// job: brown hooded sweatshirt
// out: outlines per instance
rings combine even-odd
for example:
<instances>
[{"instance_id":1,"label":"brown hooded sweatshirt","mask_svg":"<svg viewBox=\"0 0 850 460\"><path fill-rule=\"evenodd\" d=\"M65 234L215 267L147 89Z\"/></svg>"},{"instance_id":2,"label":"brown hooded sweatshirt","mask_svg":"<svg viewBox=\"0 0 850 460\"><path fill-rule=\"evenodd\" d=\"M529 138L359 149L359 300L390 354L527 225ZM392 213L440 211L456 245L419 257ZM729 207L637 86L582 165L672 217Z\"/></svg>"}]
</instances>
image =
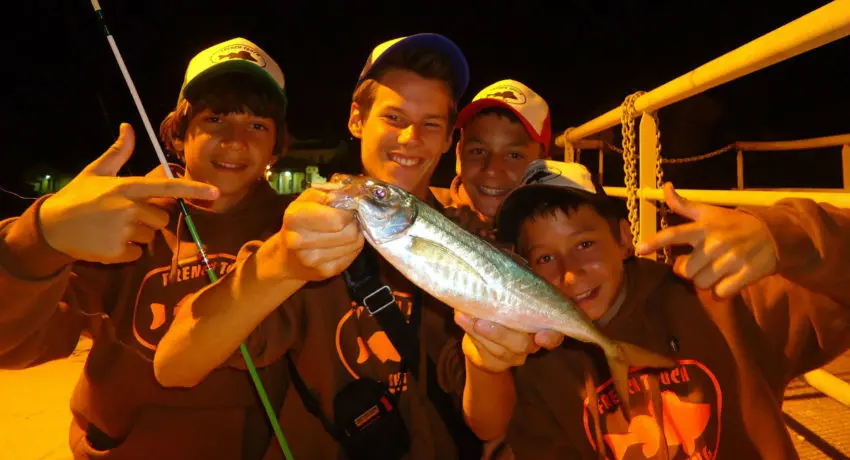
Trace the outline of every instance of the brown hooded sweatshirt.
<instances>
[{"instance_id":1,"label":"brown hooded sweatshirt","mask_svg":"<svg viewBox=\"0 0 850 460\"><path fill-rule=\"evenodd\" d=\"M740 295L724 301L676 276L667 265L638 259L626 263L626 300L601 329L607 336L676 358L678 367L661 372L632 369L630 383L631 421L626 421L603 360L596 348L571 341L554 351L533 356L516 373L518 400L507 438L518 459L593 459L600 455L617 460L650 459L798 459L782 419L781 404L784 390L791 379L824 364L850 348L850 212L807 200L784 200L773 207L747 210L767 223L779 255L778 272L748 287ZM585 391L587 376L594 377L596 393Z\"/></svg>"},{"instance_id":2,"label":"brown hooded sweatshirt","mask_svg":"<svg viewBox=\"0 0 850 460\"><path fill-rule=\"evenodd\" d=\"M163 388L155 379L152 361L157 344L169 327L181 300L210 283L183 221L178 232L178 210L174 200L158 203L168 210L171 218L167 229L157 235L138 260L132 263L107 265L77 262L49 247L40 231L37 214L45 199L40 199L20 216L0 223L0 368L19 369L70 356L83 332L93 336L93 346L72 396L71 448L76 459L226 459L261 458L273 440L265 415L239 353L227 365L215 371L194 388ZM187 204L214 270L220 277L231 271L240 247L248 240L267 238L280 229L283 212L292 197L277 196L271 188L260 181L240 204L224 213L215 213ZM280 363L262 367L263 345L252 336L247 345L258 358L259 373L274 405L280 407L287 382L286 368ZM85 435L92 425L119 445L107 450L96 450Z\"/></svg>"}]
</instances>

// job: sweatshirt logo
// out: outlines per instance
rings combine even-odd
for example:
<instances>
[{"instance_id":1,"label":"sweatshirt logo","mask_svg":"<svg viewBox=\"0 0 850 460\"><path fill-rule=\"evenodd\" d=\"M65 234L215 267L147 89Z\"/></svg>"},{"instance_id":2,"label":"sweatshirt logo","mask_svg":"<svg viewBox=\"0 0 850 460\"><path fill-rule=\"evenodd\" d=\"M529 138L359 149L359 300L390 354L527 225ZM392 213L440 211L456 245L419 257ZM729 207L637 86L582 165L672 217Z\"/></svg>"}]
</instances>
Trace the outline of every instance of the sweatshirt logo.
<instances>
[{"instance_id":1,"label":"sweatshirt logo","mask_svg":"<svg viewBox=\"0 0 850 460\"><path fill-rule=\"evenodd\" d=\"M589 441L597 451L596 423L597 419L607 456L616 460L627 460L668 458L672 460L689 459L714 459L718 450L721 429L722 393L718 381L712 372L700 362L692 360L682 360L677 368L659 373L634 372L630 374L629 390L632 409L632 419L627 422L620 409L620 402L610 380L597 388L597 408L590 407L590 398L585 399L584 421L585 431ZM595 409L598 418L589 412Z\"/></svg>"},{"instance_id":2,"label":"sweatshirt logo","mask_svg":"<svg viewBox=\"0 0 850 460\"><path fill-rule=\"evenodd\" d=\"M377 375L388 375L388 382L391 392L396 392L399 387L402 391L406 390L407 373L401 374L400 369L401 357L385 333L364 307L352 301L352 309L341 318L337 326L335 339L338 356L343 365L351 376L356 379L377 371ZM411 294L395 291L396 305L405 315L409 315L412 308L412 298Z\"/></svg>"},{"instance_id":3,"label":"sweatshirt logo","mask_svg":"<svg viewBox=\"0 0 850 460\"><path fill-rule=\"evenodd\" d=\"M181 305L192 294L198 291L210 283L204 264L196 257L183 258L181 252L181 259L173 271L169 265L150 270L143 279L136 300L133 312L133 334L145 354L152 359L159 342L170 327ZM208 258L212 268L219 278L230 272L235 266L236 257L228 254L210 254Z\"/></svg>"}]
</instances>

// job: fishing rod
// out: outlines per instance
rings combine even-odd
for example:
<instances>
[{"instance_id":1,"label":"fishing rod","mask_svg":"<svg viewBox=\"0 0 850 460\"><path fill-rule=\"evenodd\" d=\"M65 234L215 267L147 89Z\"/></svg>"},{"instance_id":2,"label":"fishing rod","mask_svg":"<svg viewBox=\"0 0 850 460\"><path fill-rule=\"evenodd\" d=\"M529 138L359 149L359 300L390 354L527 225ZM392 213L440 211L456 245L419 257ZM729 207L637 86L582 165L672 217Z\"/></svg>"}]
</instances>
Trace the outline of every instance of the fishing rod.
<instances>
[{"instance_id":1,"label":"fishing rod","mask_svg":"<svg viewBox=\"0 0 850 460\"><path fill-rule=\"evenodd\" d=\"M112 50L114 56L126 82L158 158L168 178L175 178L170 168L127 68L119 51L113 36L108 29L101 6L97 0L90 0ZM287 460L293 460L292 454L278 422L277 415L269 400L266 392L246 345L243 342L240 346L240 350L278 441ZM210 264L199 235L183 199L178 197L177 202L193 240L197 247L210 282L216 282L218 278Z\"/></svg>"}]
</instances>

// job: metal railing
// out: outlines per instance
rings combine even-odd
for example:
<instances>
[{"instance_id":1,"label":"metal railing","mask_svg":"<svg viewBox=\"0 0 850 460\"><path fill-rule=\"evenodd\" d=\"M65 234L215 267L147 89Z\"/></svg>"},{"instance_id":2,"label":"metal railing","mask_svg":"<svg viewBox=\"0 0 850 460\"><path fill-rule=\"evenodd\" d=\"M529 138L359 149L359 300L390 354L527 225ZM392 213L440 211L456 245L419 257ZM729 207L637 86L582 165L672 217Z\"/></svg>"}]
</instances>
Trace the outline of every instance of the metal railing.
<instances>
[{"instance_id":1,"label":"metal railing","mask_svg":"<svg viewBox=\"0 0 850 460\"><path fill-rule=\"evenodd\" d=\"M652 115L657 110L725 83L850 35L850 0L837 0L779 28L638 97L634 102L635 116L641 116L639 131L639 167L640 239L645 240L656 234L657 218L656 201L663 200L663 192L656 185L658 127ZM730 206L753 205L769 205L781 198L798 196L850 208L850 193L767 191L743 191L743 155L744 151L791 150L843 145L842 154L843 185L845 190L850 190L850 134L798 141L737 143L739 191L695 190L677 190L685 197L694 201ZM575 161L576 149L599 149L600 167L606 142L584 140L589 136L622 123L623 107L619 106L602 115L575 128L570 128L556 139L556 145L565 148L565 161ZM846 404L850 401L850 385L820 369L806 374L801 378L824 394ZM611 196L626 196L626 189L622 187L605 187Z\"/></svg>"}]
</instances>

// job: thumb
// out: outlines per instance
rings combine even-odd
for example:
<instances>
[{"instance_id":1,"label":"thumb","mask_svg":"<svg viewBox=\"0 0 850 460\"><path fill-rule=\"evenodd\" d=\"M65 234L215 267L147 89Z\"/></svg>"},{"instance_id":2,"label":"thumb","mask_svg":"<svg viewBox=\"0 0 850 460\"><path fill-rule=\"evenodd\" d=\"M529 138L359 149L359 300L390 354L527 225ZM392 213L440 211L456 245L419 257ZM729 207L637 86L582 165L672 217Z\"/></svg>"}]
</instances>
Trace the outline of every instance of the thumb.
<instances>
[{"instance_id":1,"label":"thumb","mask_svg":"<svg viewBox=\"0 0 850 460\"><path fill-rule=\"evenodd\" d=\"M135 139L134 131L130 125L126 123L122 123L120 127L120 133L118 138L114 144L103 154L97 159L91 163L83 170L83 174L87 175L108 176L116 176L131 155L134 149Z\"/></svg>"},{"instance_id":2,"label":"thumb","mask_svg":"<svg viewBox=\"0 0 850 460\"><path fill-rule=\"evenodd\" d=\"M703 205L699 203L694 203L688 200L677 193L672 183L668 182L664 185L664 193L665 201L670 209L672 211L679 215L693 220L697 220L702 216L704 209Z\"/></svg>"}]
</instances>

